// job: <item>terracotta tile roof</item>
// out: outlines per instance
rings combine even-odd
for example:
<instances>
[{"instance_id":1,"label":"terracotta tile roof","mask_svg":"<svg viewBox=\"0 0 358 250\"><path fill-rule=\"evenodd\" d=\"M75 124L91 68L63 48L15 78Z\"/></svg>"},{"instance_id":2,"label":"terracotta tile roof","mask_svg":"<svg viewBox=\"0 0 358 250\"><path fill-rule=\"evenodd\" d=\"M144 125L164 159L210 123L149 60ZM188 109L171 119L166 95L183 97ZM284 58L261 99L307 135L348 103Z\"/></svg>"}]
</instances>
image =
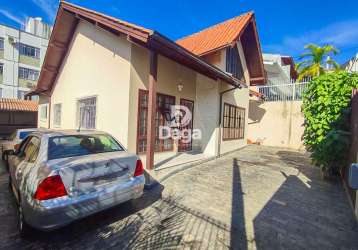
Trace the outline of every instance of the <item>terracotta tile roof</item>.
<instances>
[{"instance_id":1,"label":"terracotta tile roof","mask_svg":"<svg viewBox=\"0 0 358 250\"><path fill-rule=\"evenodd\" d=\"M193 53L197 55L203 55L215 50L225 47L233 43L240 35L252 17L254 12L249 12L233 18L193 34L178 40L176 42L180 45Z\"/></svg>"},{"instance_id":2,"label":"terracotta tile roof","mask_svg":"<svg viewBox=\"0 0 358 250\"><path fill-rule=\"evenodd\" d=\"M22 100L16 99L0 98L0 111L22 111L37 112L38 110L38 103L34 101Z\"/></svg>"}]
</instances>

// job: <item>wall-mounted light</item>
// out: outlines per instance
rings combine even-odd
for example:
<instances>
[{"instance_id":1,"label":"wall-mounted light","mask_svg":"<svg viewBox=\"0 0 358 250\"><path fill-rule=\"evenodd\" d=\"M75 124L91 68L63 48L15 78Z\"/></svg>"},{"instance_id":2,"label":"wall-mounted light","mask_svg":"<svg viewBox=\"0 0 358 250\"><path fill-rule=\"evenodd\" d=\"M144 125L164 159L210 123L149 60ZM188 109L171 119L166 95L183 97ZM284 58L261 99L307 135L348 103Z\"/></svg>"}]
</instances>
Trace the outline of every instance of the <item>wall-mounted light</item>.
<instances>
[{"instance_id":1,"label":"wall-mounted light","mask_svg":"<svg viewBox=\"0 0 358 250\"><path fill-rule=\"evenodd\" d=\"M182 81L179 81L179 84L177 85L179 93L180 92L181 92L184 86L183 87Z\"/></svg>"}]
</instances>

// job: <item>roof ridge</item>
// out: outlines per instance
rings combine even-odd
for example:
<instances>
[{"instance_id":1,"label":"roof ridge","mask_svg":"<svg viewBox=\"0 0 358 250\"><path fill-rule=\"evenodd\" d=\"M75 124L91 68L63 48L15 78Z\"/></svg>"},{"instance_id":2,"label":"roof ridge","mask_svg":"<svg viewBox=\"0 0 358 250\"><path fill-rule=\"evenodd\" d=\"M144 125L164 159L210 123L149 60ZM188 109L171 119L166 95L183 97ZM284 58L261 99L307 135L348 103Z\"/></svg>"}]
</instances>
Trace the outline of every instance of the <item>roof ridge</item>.
<instances>
[{"instance_id":1,"label":"roof ridge","mask_svg":"<svg viewBox=\"0 0 358 250\"><path fill-rule=\"evenodd\" d=\"M131 26L131 27L136 29L143 30L149 33L153 33L154 31L153 29L149 29L145 27L129 22L123 20L116 17L105 14L101 12L78 5L62 0L60 1L60 5L62 4L74 7L82 10L87 12L91 12L92 13L103 17L120 23L127 26Z\"/></svg>"},{"instance_id":2,"label":"roof ridge","mask_svg":"<svg viewBox=\"0 0 358 250\"><path fill-rule=\"evenodd\" d=\"M179 42L185 39L187 39L191 37L206 31L210 29L212 29L227 22L231 21L244 16L247 15L253 15L254 13L253 11L250 11L243 13L237 16L235 16L226 20L222 21L221 22L205 28L189 35L183 37L176 40L175 42Z\"/></svg>"}]
</instances>

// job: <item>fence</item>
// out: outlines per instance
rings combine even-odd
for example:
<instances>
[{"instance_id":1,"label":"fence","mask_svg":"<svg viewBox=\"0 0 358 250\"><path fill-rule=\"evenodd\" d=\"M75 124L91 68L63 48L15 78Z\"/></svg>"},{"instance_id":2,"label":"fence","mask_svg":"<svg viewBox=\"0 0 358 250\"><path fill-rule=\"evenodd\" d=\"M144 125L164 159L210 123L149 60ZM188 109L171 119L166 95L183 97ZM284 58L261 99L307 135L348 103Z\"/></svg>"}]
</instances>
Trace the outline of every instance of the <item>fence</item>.
<instances>
[{"instance_id":1,"label":"fence","mask_svg":"<svg viewBox=\"0 0 358 250\"><path fill-rule=\"evenodd\" d=\"M285 101L302 100L302 97L305 90L309 83L308 81L306 82L297 82L299 83L294 82L287 84L268 85L266 86L258 86L258 91L265 96L265 100L268 101Z\"/></svg>"}]
</instances>

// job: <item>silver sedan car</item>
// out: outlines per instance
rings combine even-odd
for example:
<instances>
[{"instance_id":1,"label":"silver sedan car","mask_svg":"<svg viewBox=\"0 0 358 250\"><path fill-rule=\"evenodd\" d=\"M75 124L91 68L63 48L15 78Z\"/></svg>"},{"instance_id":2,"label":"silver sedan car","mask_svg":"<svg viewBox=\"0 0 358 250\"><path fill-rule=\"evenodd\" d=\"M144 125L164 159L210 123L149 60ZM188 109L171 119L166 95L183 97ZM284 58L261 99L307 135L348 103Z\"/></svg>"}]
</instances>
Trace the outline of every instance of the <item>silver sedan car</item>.
<instances>
[{"instance_id":1,"label":"silver sedan car","mask_svg":"<svg viewBox=\"0 0 358 250\"><path fill-rule=\"evenodd\" d=\"M53 131L49 130L34 132L24 139L17 151L10 153L8 159L10 174L10 187L16 198L18 206L18 217L20 233L26 234L32 227L46 231L58 228L68 224L73 221L114 206L129 200L138 198L142 195L145 181L142 163L137 155L128 153L120 143L107 133L96 131Z\"/></svg>"}]
</instances>

